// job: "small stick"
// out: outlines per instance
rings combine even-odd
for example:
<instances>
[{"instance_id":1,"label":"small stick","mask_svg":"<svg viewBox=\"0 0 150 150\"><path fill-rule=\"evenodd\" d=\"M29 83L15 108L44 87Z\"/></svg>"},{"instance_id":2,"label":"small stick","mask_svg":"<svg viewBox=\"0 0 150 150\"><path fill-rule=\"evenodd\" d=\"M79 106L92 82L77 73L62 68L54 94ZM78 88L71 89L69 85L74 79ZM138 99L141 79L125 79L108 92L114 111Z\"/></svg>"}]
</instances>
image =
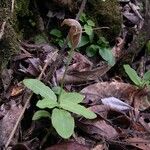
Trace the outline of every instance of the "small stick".
<instances>
[{"instance_id":1,"label":"small stick","mask_svg":"<svg viewBox=\"0 0 150 150\"><path fill-rule=\"evenodd\" d=\"M78 20L79 20L79 18L84 9L87 2L87 0L83 0L78 13L75 19Z\"/></svg>"},{"instance_id":2,"label":"small stick","mask_svg":"<svg viewBox=\"0 0 150 150\"><path fill-rule=\"evenodd\" d=\"M15 0L12 0L11 5L11 13L15 12L14 11L14 6Z\"/></svg>"},{"instance_id":3,"label":"small stick","mask_svg":"<svg viewBox=\"0 0 150 150\"><path fill-rule=\"evenodd\" d=\"M1 26L0 33L0 39L1 41L3 34L4 36L4 31L6 23L6 21L4 21Z\"/></svg>"},{"instance_id":4,"label":"small stick","mask_svg":"<svg viewBox=\"0 0 150 150\"><path fill-rule=\"evenodd\" d=\"M65 70L61 81L61 87L60 92L58 98L58 103L60 103L60 97L62 93L64 84L65 77L68 70L69 65L71 62L73 56L74 50L74 48L72 47L68 58Z\"/></svg>"},{"instance_id":5,"label":"small stick","mask_svg":"<svg viewBox=\"0 0 150 150\"><path fill-rule=\"evenodd\" d=\"M43 75L45 71L52 59L57 53L57 52L58 51L54 52L50 58L48 59L43 68L38 78L40 81L42 77L42 75Z\"/></svg>"}]
</instances>

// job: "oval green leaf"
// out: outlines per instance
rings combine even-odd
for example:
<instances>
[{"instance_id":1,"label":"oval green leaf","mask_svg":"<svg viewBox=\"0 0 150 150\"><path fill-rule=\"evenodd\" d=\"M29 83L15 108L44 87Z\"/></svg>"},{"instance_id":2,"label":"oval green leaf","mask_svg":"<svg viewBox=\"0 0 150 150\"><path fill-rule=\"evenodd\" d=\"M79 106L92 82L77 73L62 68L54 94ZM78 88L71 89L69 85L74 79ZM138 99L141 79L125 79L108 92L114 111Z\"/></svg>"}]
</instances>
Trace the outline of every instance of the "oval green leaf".
<instances>
[{"instance_id":1,"label":"oval green leaf","mask_svg":"<svg viewBox=\"0 0 150 150\"><path fill-rule=\"evenodd\" d=\"M80 44L79 42L78 48L80 48L80 47L84 46L89 43L89 39L88 36L82 36L81 39Z\"/></svg>"},{"instance_id":2,"label":"oval green leaf","mask_svg":"<svg viewBox=\"0 0 150 150\"><path fill-rule=\"evenodd\" d=\"M149 81L150 79L150 70L146 72L143 77L144 80Z\"/></svg>"},{"instance_id":3,"label":"oval green leaf","mask_svg":"<svg viewBox=\"0 0 150 150\"><path fill-rule=\"evenodd\" d=\"M47 86L39 80L37 79L24 79L23 82L25 86L31 90L36 94L40 94L42 97L55 101L57 101L57 98L54 92Z\"/></svg>"},{"instance_id":4,"label":"oval green leaf","mask_svg":"<svg viewBox=\"0 0 150 150\"><path fill-rule=\"evenodd\" d=\"M60 97L60 102L62 103L68 101L70 101L74 103L81 103L83 101L84 97L84 95L79 94L81 93L71 92L64 92L66 93L62 93Z\"/></svg>"},{"instance_id":5,"label":"oval green leaf","mask_svg":"<svg viewBox=\"0 0 150 150\"><path fill-rule=\"evenodd\" d=\"M115 59L113 55L111 50L107 48L99 48L99 53L103 59L107 61L109 65L113 66L115 63Z\"/></svg>"},{"instance_id":6,"label":"oval green leaf","mask_svg":"<svg viewBox=\"0 0 150 150\"><path fill-rule=\"evenodd\" d=\"M64 101L62 102L64 103L60 102L60 107L62 107L64 109L74 113L82 116L88 119L93 119L97 117L96 114L87 108L86 108L83 106L82 106L79 104L74 103L70 101Z\"/></svg>"},{"instance_id":7,"label":"oval green leaf","mask_svg":"<svg viewBox=\"0 0 150 150\"><path fill-rule=\"evenodd\" d=\"M38 107L42 109L46 108L50 108L50 109L55 107L59 105L58 104L57 102L50 99L45 99L47 98L40 100L39 100L36 105Z\"/></svg>"},{"instance_id":8,"label":"oval green leaf","mask_svg":"<svg viewBox=\"0 0 150 150\"><path fill-rule=\"evenodd\" d=\"M125 71L129 77L132 81L133 82L138 86L141 86L142 84L142 79L138 76L137 72L128 65L124 65L123 68L124 66Z\"/></svg>"},{"instance_id":9,"label":"oval green leaf","mask_svg":"<svg viewBox=\"0 0 150 150\"><path fill-rule=\"evenodd\" d=\"M63 138L67 139L73 134L75 125L74 120L74 119L69 112L68 112L64 110L55 108L54 110L53 108L52 115L52 124L55 129L59 135Z\"/></svg>"},{"instance_id":10,"label":"oval green leaf","mask_svg":"<svg viewBox=\"0 0 150 150\"><path fill-rule=\"evenodd\" d=\"M95 24L92 20L87 20L87 24L90 26L93 26L94 28Z\"/></svg>"},{"instance_id":11,"label":"oval green leaf","mask_svg":"<svg viewBox=\"0 0 150 150\"><path fill-rule=\"evenodd\" d=\"M58 37L56 38L60 38L62 35L61 31L57 29L52 29L50 33L52 35Z\"/></svg>"},{"instance_id":12,"label":"oval green leaf","mask_svg":"<svg viewBox=\"0 0 150 150\"><path fill-rule=\"evenodd\" d=\"M32 119L33 120L37 120L41 118L46 117L51 118L51 116L49 112L44 110L38 110L40 111L36 111L33 116Z\"/></svg>"},{"instance_id":13,"label":"oval green leaf","mask_svg":"<svg viewBox=\"0 0 150 150\"><path fill-rule=\"evenodd\" d=\"M91 35L93 31L92 27L87 24L85 24L84 27L85 32L87 35Z\"/></svg>"}]
</instances>

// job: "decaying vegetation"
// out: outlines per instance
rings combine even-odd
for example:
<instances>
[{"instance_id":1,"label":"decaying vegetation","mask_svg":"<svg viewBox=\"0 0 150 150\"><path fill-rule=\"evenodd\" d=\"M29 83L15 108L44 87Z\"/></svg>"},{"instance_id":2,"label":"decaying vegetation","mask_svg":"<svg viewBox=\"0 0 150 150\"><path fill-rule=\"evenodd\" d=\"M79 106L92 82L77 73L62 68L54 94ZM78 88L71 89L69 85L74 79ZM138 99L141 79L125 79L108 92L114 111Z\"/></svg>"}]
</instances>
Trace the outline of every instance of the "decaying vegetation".
<instances>
[{"instance_id":1,"label":"decaying vegetation","mask_svg":"<svg viewBox=\"0 0 150 150\"><path fill-rule=\"evenodd\" d=\"M149 115L150 109L150 88L150 67L149 63L150 57L150 34L149 30L150 22L150 2L147 0L142 1L138 0L33 0L1 0L0 5L0 105L0 149L15 149L35 150L42 149L51 150L58 149L73 150L77 149L86 150L115 150L124 150L128 149L145 150L150 150L150 119Z\"/></svg>"}]
</instances>

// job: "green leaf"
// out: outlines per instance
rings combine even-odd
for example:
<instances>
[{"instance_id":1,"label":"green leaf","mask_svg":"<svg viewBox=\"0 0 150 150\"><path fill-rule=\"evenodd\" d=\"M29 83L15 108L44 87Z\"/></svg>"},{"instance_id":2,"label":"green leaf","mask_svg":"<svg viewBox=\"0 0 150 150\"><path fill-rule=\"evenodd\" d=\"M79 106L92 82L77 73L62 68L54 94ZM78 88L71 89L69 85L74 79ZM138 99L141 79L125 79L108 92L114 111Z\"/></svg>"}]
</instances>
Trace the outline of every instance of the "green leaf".
<instances>
[{"instance_id":1,"label":"green leaf","mask_svg":"<svg viewBox=\"0 0 150 150\"><path fill-rule=\"evenodd\" d=\"M57 98L54 92L47 86L39 80L37 79L24 79L23 82L25 86L31 90L36 94L40 94L42 97L55 101L57 101Z\"/></svg>"},{"instance_id":2,"label":"green leaf","mask_svg":"<svg viewBox=\"0 0 150 150\"><path fill-rule=\"evenodd\" d=\"M50 109L55 107L59 105L58 104L57 102L50 99L45 99L47 98L40 100L39 100L36 105L38 107L42 109L46 108L50 108Z\"/></svg>"},{"instance_id":3,"label":"green leaf","mask_svg":"<svg viewBox=\"0 0 150 150\"><path fill-rule=\"evenodd\" d=\"M85 24L84 27L85 32L87 35L91 35L93 31L92 27L87 24Z\"/></svg>"},{"instance_id":4,"label":"green leaf","mask_svg":"<svg viewBox=\"0 0 150 150\"><path fill-rule=\"evenodd\" d=\"M64 92L66 93L62 93L60 97L60 101L61 103L65 102L66 103L68 101L75 103L81 103L83 101L84 97L84 96L79 93L73 92Z\"/></svg>"},{"instance_id":5,"label":"green leaf","mask_svg":"<svg viewBox=\"0 0 150 150\"><path fill-rule=\"evenodd\" d=\"M107 48L99 48L99 53L103 59L107 61L109 65L113 66L115 63L115 59L113 55L111 50Z\"/></svg>"},{"instance_id":6,"label":"green leaf","mask_svg":"<svg viewBox=\"0 0 150 150\"><path fill-rule=\"evenodd\" d=\"M52 89L55 94L59 95L61 88L60 86L55 86L57 87L53 87ZM67 92L63 89L62 88L62 93L66 93Z\"/></svg>"},{"instance_id":7,"label":"green leaf","mask_svg":"<svg viewBox=\"0 0 150 150\"><path fill-rule=\"evenodd\" d=\"M146 72L143 77L144 80L149 81L150 79L150 70Z\"/></svg>"},{"instance_id":8,"label":"green leaf","mask_svg":"<svg viewBox=\"0 0 150 150\"><path fill-rule=\"evenodd\" d=\"M147 86L148 87L150 83L150 80L145 80L143 78L141 82L143 83L139 86L142 88L145 86Z\"/></svg>"},{"instance_id":9,"label":"green leaf","mask_svg":"<svg viewBox=\"0 0 150 150\"><path fill-rule=\"evenodd\" d=\"M99 37L99 41L98 39L97 43L99 46L104 48L109 46L109 42L107 41L105 37Z\"/></svg>"},{"instance_id":10,"label":"green leaf","mask_svg":"<svg viewBox=\"0 0 150 150\"><path fill-rule=\"evenodd\" d=\"M90 26L94 27L95 25L95 23L91 20L87 20L87 24Z\"/></svg>"},{"instance_id":11,"label":"green leaf","mask_svg":"<svg viewBox=\"0 0 150 150\"><path fill-rule=\"evenodd\" d=\"M68 112L64 110L55 108L54 110L53 108L52 115L52 124L55 129L60 136L66 139L67 139L73 134L75 125L74 120L74 119L69 112Z\"/></svg>"},{"instance_id":12,"label":"green leaf","mask_svg":"<svg viewBox=\"0 0 150 150\"><path fill-rule=\"evenodd\" d=\"M79 42L78 48L80 48L80 47L84 46L89 43L89 39L88 36L82 36L81 39L80 44Z\"/></svg>"},{"instance_id":13,"label":"green leaf","mask_svg":"<svg viewBox=\"0 0 150 150\"><path fill-rule=\"evenodd\" d=\"M32 119L33 120L37 120L44 117L47 117L51 119L51 116L49 112L44 110L38 110L40 111L36 111L33 116Z\"/></svg>"},{"instance_id":14,"label":"green leaf","mask_svg":"<svg viewBox=\"0 0 150 150\"><path fill-rule=\"evenodd\" d=\"M86 53L88 57L92 57L95 56L99 48L97 45L90 45L90 46L86 48Z\"/></svg>"},{"instance_id":15,"label":"green leaf","mask_svg":"<svg viewBox=\"0 0 150 150\"><path fill-rule=\"evenodd\" d=\"M96 118L96 114L83 106L82 106L79 104L74 103L70 101L62 101L64 102L60 102L60 107L62 107L64 109L79 115L83 116L88 119L92 119Z\"/></svg>"},{"instance_id":16,"label":"green leaf","mask_svg":"<svg viewBox=\"0 0 150 150\"><path fill-rule=\"evenodd\" d=\"M62 34L60 30L56 29L52 29L50 33L50 34L59 38L62 37Z\"/></svg>"},{"instance_id":17,"label":"green leaf","mask_svg":"<svg viewBox=\"0 0 150 150\"><path fill-rule=\"evenodd\" d=\"M86 14L84 13L83 12L80 16L79 20L82 22L86 22L87 18L86 19Z\"/></svg>"},{"instance_id":18,"label":"green leaf","mask_svg":"<svg viewBox=\"0 0 150 150\"><path fill-rule=\"evenodd\" d=\"M58 44L61 48L64 44L64 40L59 40L58 43Z\"/></svg>"},{"instance_id":19,"label":"green leaf","mask_svg":"<svg viewBox=\"0 0 150 150\"><path fill-rule=\"evenodd\" d=\"M128 75L129 77L132 81L133 82L138 86L141 86L142 84L142 79L138 76L137 72L128 65L124 65L123 68L124 66L125 71Z\"/></svg>"}]
</instances>

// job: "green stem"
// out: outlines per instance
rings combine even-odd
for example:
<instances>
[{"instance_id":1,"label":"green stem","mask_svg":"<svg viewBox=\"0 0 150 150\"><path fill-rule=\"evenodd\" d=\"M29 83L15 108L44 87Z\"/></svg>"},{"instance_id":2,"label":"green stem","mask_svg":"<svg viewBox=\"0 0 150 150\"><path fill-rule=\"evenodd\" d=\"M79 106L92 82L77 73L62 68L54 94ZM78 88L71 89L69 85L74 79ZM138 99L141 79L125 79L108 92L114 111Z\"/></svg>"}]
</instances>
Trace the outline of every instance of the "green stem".
<instances>
[{"instance_id":1,"label":"green stem","mask_svg":"<svg viewBox=\"0 0 150 150\"><path fill-rule=\"evenodd\" d=\"M74 48L71 48L67 61L66 67L61 81L61 87L60 92L58 98L58 103L60 103L60 96L61 96L64 84L65 77L68 69L69 65L71 62L73 56Z\"/></svg>"}]
</instances>

